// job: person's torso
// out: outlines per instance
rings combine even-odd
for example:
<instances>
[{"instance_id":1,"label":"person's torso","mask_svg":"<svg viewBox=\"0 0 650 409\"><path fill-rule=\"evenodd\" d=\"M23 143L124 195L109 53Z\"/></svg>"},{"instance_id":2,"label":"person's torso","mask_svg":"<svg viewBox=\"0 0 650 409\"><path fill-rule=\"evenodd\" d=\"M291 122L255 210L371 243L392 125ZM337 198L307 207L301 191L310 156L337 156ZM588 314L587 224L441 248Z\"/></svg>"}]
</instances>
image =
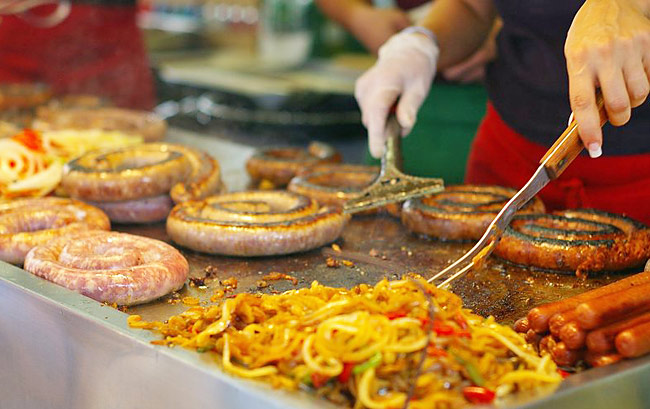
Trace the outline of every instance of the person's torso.
<instances>
[{"instance_id":1,"label":"person's torso","mask_svg":"<svg viewBox=\"0 0 650 409\"><path fill-rule=\"evenodd\" d=\"M565 39L574 16L582 4L582 0L553 1L543 0L493 0L503 21L503 27L497 39L498 55L495 61L489 65L486 81L490 99L506 123L529 139L549 147L566 127L570 111L568 92L568 79L564 54ZM650 152L650 103L646 103L633 111L632 119L627 125L617 128L606 124L603 150L605 155L617 155Z\"/></svg>"}]
</instances>

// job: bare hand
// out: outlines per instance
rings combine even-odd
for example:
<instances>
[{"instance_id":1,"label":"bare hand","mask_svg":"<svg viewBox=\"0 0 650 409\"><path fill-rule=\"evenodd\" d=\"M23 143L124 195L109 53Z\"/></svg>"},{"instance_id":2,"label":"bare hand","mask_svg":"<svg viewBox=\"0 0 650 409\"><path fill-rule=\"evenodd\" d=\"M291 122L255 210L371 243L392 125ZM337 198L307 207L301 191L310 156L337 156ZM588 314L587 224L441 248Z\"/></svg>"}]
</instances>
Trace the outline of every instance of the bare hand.
<instances>
[{"instance_id":1,"label":"bare hand","mask_svg":"<svg viewBox=\"0 0 650 409\"><path fill-rule=\"evenodd\" d=\"M569 82L569 93L571 106L578 124L578 128L582 141L592 157L601 156L602 134L599 115L595 100L596 88L601 87L609 122L616 126L624 125L630 120L631 109L642 104L646 99L650 91L650 20L648 16L650 6L642 4L642 0L587 0L577 13L569 30L565 46L565 52Z\"/></svg>"}]
</instances>

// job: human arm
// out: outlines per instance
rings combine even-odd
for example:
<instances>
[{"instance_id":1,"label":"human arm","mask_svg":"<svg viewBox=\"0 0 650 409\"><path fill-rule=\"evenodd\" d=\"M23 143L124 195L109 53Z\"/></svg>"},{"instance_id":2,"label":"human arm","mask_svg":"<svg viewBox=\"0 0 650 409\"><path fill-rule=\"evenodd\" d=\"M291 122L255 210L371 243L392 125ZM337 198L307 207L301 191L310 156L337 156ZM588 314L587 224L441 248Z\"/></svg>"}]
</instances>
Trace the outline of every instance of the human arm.
<instances>
[{"instance_id":1,"label":"human arm","mask_svg":"<svg viewBox=\"0 0 650 409\"><path fill-rule=\"evenodd\" d=\"M409 17L404 11L394 8L378 8L373 6L370 2L363 0L317 0L316 2L321 11L331 19L341 24L371 52L376 53L381 45L391 36L411 24Z\"/></svg>"},{"instance_id":2,"label":"human arm","mask_svg":"<svg viewBox=\"0 0 650 409\"><path fill-rule=\"evenodd\" d=\"M593 158L601 155L602 133L595 97L597 87L601 89L609 122L617 126L623 125L629 121L632 109L645 101L650 91L650 0L587 0L577 13L568 32L565 49L569 82L569 97L581 138Z\"/></svg>"},{"instance_id":3,"label":"human arm","mask_svg":"<svg viewBox=\"0 0 650 409\"><path fill-rule=\"evenodd\" d=\"M355 93L362 112L362 121L368 130L370 153L377 158L382 154L386 137L385 132L385 122L389 110L399 96L396 113L398 121L407 135L414 124L417 112L428 92L437 68L444 69L461 61L469 56L480 47L492 26L496 13L492 0L436 0L425 18L418 24L432 31L437 38L437 44L422 33L401 33L394 36L380 48L378 62L357 81Z\"/></svg>"}]
</instances>

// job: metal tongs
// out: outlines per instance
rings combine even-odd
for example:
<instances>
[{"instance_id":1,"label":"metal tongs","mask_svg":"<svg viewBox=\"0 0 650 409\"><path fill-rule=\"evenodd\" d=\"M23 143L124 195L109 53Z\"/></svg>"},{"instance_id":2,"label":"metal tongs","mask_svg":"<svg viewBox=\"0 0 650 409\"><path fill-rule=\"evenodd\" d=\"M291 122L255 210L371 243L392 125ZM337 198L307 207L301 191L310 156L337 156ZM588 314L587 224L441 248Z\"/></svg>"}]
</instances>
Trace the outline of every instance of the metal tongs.
<instances>
[{"instance_id":1,"label":"metal tongs","mask_svg":"<svg viewBox=\"0 0 650 409\"><path fill-rule=\"evenodd\" d=\"M525 186L514 195L501 210L488 227L479 241L464 255L452 264L429 279L428 282L432 282L451 273L438 287L443 287L481 263L489 256L506 228L514 217L516 212L521 208L552 180L556 179L580 153L583 149L583 145L579 137L576 120L572 118L567 128L540 160L540 166ZM602 96L599 91L596 96L601 120L601 126L607 122L607 117ZM457 268L469 261L463 268L452 274Z\"/></svg>"},{"instance_id":2,"label":"metal tongs","mask_svg":"<svg viewBox=\"0 0 650 409\"><path fill-rule=\"evenodd\" d=\"M401 129L395 115L391 114L387 120L386 131L388 135L385 152L382 159L380 172L376 180L357 197L348 201L344 205L344 212L350 214L382 206L388 204L439 192L444 189L443 180L438 178L426 178L407 175L402 172L401 137Z\"/></svg>"}]
</instances>

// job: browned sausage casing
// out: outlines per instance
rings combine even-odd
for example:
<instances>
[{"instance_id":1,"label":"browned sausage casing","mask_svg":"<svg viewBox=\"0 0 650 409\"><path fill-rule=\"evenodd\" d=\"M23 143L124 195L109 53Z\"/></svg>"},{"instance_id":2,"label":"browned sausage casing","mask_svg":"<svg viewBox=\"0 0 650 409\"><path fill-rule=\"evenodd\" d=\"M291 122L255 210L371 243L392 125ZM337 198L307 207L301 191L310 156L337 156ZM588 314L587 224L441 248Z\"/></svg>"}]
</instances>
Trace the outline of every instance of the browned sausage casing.
<instances>
[{"instance_id":1,"label":"browned sausage casing","mask_svg":"<svg viewBox=\"0 0 650 409\"><path fill-rule=\"evenodd\" d=\"M261 256L286 254L313 249L333 241L340 235L349 217L338 209L320 208L315 200L291 192L281 191L251 191L225 194L208 198L202 201L185 202L174 207L167 220L167 232L176 243L195 250L208 253L238 256Z\"/></svg>"},{"instance_id":2,"label":"browned sausage casing","mask_svg":"<svg viewBox=\"0 0 650 409\"><path fill-rule=\"evenodd\" d=\"M516 192L516 190L498 186L459 185L446 187L444 191L433 195L406 201L402 209L402 223L413 232L445 240L477 240L483 235L487 227L501 209ZM536 197L521 209L519 213L537 213L544 212L544 204Z\"/></svg>"},{"instance_id":3,"label":"browned sausage casing","mask_svg":"<svg viewBox=\"0 0 650 409\"><path fill-rule=\"evenodd\" d=\"M287 147L288 148L269 148L260 150L249 159L246 164L246 168L251 179L256 182L263 180L267 180L273 183L275 187L282 187L287 185L293 177L307 169L320 164L329 163L337 163L341 161L341 155L332 147L326 144L318 142L312 142L307 149Z\"/></svg>"},{"instance_id":4,"label":"browned sausage casing","mask_svg":"<svg viewBox=\"0 0 650 409\"><path fill-rule=\"evenodd\" d=\"M74 129L99 129L109 131L120 131L128 134L139 135L147 142L157 141L163 139L167 130L167 122L150 112L110 107L101 107L99 108L79 108L67 109L47 108L38 110L38 115L34 124L38 129L45 130Z\"/></svg>"},{"instance_id":5,"label":"browned sausage casing","mask_svg":"<svg viewBox=\"0 0 650 409\"><path fill-rule=\"evenodd\" d=\"M639 285L650 284L650 273L641 273L620 280L608 285L562 300L542 305L534 308L530 310L527 316L531 328L539 333L543 333L549 330L549 321L551 317L558 313L564 312L575 308L581 303L609 294L625 290Z\"/></svg>"},{"instance_id":6,"label":"browned sausage casing","mask_svg":"<svg viewBox=\"0 0 650 409\"><path fill-rule=\"evenodd\" d=\"M650 352L650 322L647 322L638 324L619 333L615 339L616 350L625 358L636 357L644 355Z\"/></svg>"},{"instance_id":7,"label":"browned sausage casing","mask_svg":"<svg viewBox=\"0 0 650 409\"><path fill-rule=\"evenodd\" d=\"M181 145L161 143L152 143L99 153L95 152L87 154L67 164L62 182L65 189L71 196L92 202L106 211L113 221L120 223L146 223L165 219L172 207L172 200L176 203L203 198L222 191L224 187L222 183L219 164L215 159L204 153Z\"/></svg>"},{"instance_id":8,"label":"browned sausage casing","mask_svg":"<svg viewBox=\"0 0 650 409\"><path fill-rule=\"evenodd\" d=\"M638 222L627 217L590 209L557 212L553 215L521 215L515 217L494 250L495 255L518 264L561 271L574 272L579 276L588 272L609 271L616 271L641 265L650 255L650 229Z\"/></svg>"},{"instance_id":9,"label":"browned sausage casing","mask_svg":"<svg viewBox=\"0 0 650 409\"><path fill-rule=\"evenodd\" d=\"M614 340L616 336L619 333L627 329L645 322L650 322L650 313L645 313L640 315L617 322L589 332L586 339L586 344L589 350L598 354L614 350Z\"/></svg>"},{"instance_id":10,"label":"browned sausage casing","mask_svg":"<svg viewBox=\"0 0 650 409\"><path fill-rule=\"evenodd\" d=\"M77 231L83 231L91 229L97 229L110 230L110 223L108 217L99 209L73 199L68 199L48 197L35 199L17 199L10 202L0 203L0 260L15 264L22 264L28 251L34 247L43 244L56 237Z\"/></svg>"}]
</instances>

